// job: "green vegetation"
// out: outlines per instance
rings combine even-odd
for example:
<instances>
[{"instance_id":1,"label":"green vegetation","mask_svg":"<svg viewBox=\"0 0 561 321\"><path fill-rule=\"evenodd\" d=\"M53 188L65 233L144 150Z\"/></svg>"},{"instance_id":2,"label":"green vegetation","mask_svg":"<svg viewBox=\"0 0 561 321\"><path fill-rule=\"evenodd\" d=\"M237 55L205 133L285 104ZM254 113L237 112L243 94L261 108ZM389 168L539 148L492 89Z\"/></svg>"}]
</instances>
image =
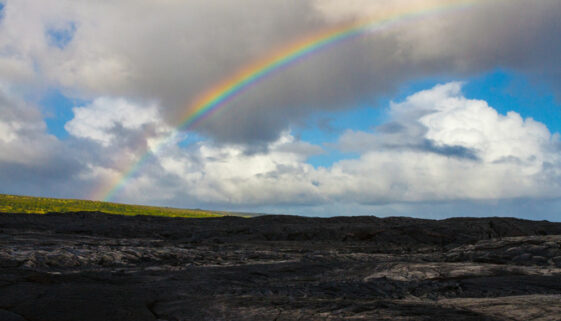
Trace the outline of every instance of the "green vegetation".
<instances>
[{"instance_id":1,"label":"green vegetation","mask_svg":"<svg viewBox=\"0 0 561 321\"><path fill-rule=\"evenodd\" d=\"M198 218L217 217L228 215L242 216L242 213L235 213L216 211L210 211L195 209L186 209L122 204L106 202L85 200L46 198L40 197L20 196L0 194L0 212L7 213L31 213L42 214L50 212L59 212L96 211L112 214L131 215L144 215L174 217Z\"/></svg>"}]
</instances>

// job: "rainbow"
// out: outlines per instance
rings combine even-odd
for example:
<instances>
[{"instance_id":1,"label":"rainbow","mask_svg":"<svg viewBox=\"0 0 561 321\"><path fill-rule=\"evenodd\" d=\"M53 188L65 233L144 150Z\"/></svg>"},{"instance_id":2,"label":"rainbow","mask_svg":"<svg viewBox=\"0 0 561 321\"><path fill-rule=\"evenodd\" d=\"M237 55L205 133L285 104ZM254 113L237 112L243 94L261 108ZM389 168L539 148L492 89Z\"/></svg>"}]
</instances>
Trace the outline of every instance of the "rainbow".
<instances>
[{"instance_id":1,"label":"rainbow","mask_svg":"<svg viewBox=\"0 0 561 321\"><path fill-rule=\"evenodd\" d=\"M157 143L154 152L148 147L146 152L125 171L112 181L98 189L90 198L109 201L131 178L162 145L181 131L190 129L214 113L228 105L230 101L270 75L279 72L293 64L313 54L343 42L367 34L388 29L401 23L457 11L471 7L485 0L449 0L444 3L417 6L404 11L393 14L381 19L361 20L335 26L307 36L286 46L284 46L261 59L241 69L192 101L180 119L182 119L168 139L164 139Z\"/></svg>"}]
</instances>

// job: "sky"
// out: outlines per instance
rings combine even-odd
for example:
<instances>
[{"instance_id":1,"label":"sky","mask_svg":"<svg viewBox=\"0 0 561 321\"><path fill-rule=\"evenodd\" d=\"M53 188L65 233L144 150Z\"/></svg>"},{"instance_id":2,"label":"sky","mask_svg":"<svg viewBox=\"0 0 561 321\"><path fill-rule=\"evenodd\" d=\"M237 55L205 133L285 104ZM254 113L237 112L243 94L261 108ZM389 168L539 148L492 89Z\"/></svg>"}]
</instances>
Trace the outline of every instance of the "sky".
<instances>
[{"instance_id":1,"label":"sky","mask_svg":"<svg viewBox=\"0 0 561 321\"><path fill-rule=\"evenodd\" d=\"M540 220L561 221L561 41L561 2L557 0L498 0L476 1L442 0L240 0L131 0L109 1L63 0L0 0L0 193L99 200L150 205L319 216L354 215L399 216L438 218L458 216L510 216ZM365 21L379 21L397 16L390 25L375 25L355 36L318 49L258 79L191 126L179 127L196 100L245 69L315 35ZM419 13L413 18L402 18L404 13Z\"/></svg>"}]
</instances>

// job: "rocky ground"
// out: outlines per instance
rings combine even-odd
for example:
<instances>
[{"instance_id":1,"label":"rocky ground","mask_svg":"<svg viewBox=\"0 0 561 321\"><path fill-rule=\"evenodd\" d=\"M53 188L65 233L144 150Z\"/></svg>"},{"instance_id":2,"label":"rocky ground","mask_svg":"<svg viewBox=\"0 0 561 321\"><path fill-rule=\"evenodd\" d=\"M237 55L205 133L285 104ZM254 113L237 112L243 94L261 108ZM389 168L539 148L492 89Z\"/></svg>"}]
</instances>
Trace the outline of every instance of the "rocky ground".
<instances>
[{"instance_id":1,"label":"rocky ground","mask_svg":"<svg viewBox=\"0 0 561 321\"><path fill-rule=\"evenodd\" d=\"M230 217L214 219L179 219L148 217L126 217L93 213L36 215L0 214L0 320L6 321L173 320L555 320L561 320L561 223L539 222L502 218L431 220L364 217L323 219L282 216L265 216L249 219Z\"/></svg>"}]
</instances>

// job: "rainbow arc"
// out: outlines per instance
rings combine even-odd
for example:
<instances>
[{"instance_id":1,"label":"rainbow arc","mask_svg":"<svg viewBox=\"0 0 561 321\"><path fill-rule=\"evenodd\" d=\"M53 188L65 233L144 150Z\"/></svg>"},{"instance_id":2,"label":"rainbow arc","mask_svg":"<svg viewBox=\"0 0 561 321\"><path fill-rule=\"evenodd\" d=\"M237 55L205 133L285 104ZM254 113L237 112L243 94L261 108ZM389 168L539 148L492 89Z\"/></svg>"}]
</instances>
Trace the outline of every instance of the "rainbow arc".
<instances>
[{"instance_id":1,"label":"rainbow arc","mask_svg":"<svg viewBox=\"0 0 561 321\"><path fill-rule=\"evenodd\" d=\"M228 102L244 92L275 72L279 72L305 58L336 45L355 38L388 29L407 22L460 11L484 2L484 0L450 0L442 4L415 7L377 19L356 21L331 27L309 35L273 51L268 55L246 66L197 97L188 105L184 114L170 137L174 136L177 132L190 129L222 108L228 107ZM91 198L109 201L132 177L144 164L152 153L149 148L140 158L129 166L127 170L114 180L98 189ZM164 139L157 143L156 150L169 139Z\"/></svg>"}]
</instances>

